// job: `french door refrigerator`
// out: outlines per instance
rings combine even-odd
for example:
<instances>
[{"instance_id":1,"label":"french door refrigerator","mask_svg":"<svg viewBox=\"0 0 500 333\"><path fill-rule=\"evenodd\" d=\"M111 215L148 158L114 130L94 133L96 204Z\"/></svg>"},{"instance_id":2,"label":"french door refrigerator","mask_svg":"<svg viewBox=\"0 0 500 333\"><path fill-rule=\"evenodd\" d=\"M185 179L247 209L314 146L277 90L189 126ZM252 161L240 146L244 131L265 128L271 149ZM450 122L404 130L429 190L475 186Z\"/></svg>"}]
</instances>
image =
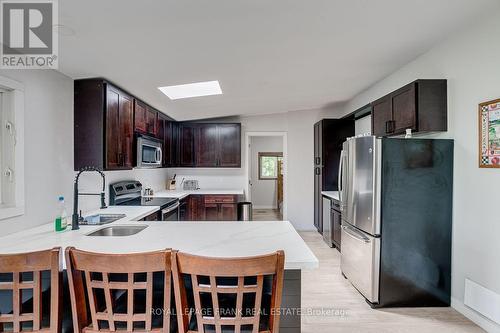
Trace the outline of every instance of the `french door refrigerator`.
<instances>
[{"instance_id":1,"label":"french door refrigerator","mask_svg":"<svg viewBox=\"0 0 500 333\"><path fill-rule=\"evenodd\" d=\"M449 306L451 285L451 245L453 177L453 140L380 138L372 136L362 136L348 139L343 145L339 169L340 184L339 188L342 216L342 236L341 269L343 274L373 307L407 306Z\"/></svg>"}]
</instances>

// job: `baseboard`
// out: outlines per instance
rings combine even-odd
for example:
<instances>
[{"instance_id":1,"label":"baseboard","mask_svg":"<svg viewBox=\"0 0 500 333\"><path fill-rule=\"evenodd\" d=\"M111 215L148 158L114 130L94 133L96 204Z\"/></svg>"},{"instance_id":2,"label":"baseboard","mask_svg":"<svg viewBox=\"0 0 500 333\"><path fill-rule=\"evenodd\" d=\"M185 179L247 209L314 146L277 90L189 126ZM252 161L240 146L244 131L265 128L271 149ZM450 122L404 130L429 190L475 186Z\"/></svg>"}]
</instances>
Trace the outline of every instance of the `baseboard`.
<instances>
[{"instance_id":1,"label":"baseboard","mask_svg":"<svg viewBox=\"0 0 500 333\"><path fill-rule=\"evenodd\" d=\"M253 205L253 209L276 209L278 208L274 206L258 205Z\"/></svg>"},{"instance_id":2,"label":"baseboard","mask_svg":"<svg viewBox=\"0 0 500 333\"><path fill-rule=\"evenodd\" d=\"M451 302L451 306L456 310L475 323L483 329L490 333L500 333L500 326L495 323L477 312L468 307L464 305L464 303L455 298L452 297Z\"/></svg>"}]
</instances>

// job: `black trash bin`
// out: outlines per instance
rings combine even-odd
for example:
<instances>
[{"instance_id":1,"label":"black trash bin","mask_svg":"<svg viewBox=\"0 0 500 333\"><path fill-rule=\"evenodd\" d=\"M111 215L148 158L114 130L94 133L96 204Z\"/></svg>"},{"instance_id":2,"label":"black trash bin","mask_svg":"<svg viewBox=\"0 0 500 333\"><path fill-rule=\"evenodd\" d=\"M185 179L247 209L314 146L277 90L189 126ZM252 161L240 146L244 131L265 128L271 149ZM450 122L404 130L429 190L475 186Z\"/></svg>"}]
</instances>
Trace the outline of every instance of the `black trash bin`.
<instances>
[{"instance_id":1,"label":"black trash bin","mask_svg":"<svg viewBox=\"0 0 500 333\"><path fill-rule=\"evenodd\" d=\"M238 205L238 221L251 221L252 219L252 203L250 202L239 202Z\"/></svg>"}]
</instances>

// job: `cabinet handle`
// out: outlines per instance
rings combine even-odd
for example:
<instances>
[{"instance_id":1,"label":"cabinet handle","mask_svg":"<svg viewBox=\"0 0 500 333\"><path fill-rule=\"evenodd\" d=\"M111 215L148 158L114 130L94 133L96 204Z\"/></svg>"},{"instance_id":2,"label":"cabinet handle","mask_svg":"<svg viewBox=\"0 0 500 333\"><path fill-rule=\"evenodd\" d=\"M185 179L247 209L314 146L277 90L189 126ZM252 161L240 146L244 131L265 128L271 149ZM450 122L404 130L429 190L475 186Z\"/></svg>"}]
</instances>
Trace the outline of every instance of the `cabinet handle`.
<instances>
[{"instance_id":1,"label":"cabinet handle","mask_svg":"<svg viewBox=\"0 0 500 333\"><path fill-rule=\"evenodd\" d=\"M321 161L320 157L316 157L315 160L315 164L318 165L319 165Z\"/></svg>"},{"instance_id":2,"label":"cabinet handle","mask_svg":"<svg viewBox=\"0 0 500 333\"><path fill-rule=\"evenodd\" d=\"M389 120L391 121L386 121L386 133L393 133L395 129L395 121L393 120Z\"/></svg>"},{"instance_id":3,"label":"cabinet handle","mask_svg":"<svg viewBox=\"0 0 500 333\"><path fill-rule=\"evenodd\" d=\"M318 167L315 168L315 173L316 175L320 175L320 168Z\"/></svg>"}]
</instances>

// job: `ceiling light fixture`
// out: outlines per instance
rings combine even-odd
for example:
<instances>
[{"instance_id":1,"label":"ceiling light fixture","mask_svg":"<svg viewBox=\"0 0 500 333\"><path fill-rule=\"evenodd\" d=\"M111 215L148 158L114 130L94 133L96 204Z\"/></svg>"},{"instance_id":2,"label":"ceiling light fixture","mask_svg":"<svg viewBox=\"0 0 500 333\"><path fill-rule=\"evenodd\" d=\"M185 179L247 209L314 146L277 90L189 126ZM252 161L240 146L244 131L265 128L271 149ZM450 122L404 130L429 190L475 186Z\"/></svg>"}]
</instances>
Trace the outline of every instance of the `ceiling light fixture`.
<instances>
[{"instance_id":1,"label":"ceiling light fixture","mask_svg":"<svg viewBox=\"0 0 500 333\"><path fill-rule=\"evenodd\" d=\"M205 96L218 95L223 94L219 84L219 81L208 81L204 82L200 82L187 84L168 86L160 87L157 88L166 95L172 100L187 98Z\"/></svg>"}]
</instances>

